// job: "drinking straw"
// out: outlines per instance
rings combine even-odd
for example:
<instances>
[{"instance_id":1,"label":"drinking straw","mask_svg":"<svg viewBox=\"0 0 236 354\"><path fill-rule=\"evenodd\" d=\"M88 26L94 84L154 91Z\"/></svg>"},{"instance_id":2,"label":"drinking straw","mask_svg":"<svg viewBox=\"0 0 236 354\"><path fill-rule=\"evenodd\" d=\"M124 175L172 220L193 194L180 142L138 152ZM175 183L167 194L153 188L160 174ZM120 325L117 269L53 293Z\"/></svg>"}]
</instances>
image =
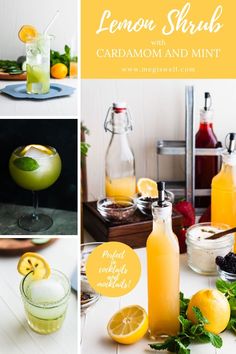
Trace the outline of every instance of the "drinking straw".
<instances>
[{"instance_id":1,"label":"drinking straw","mask_svg":"<svg viewBox=\"0 0 236 354\"><path fill-rule=\"evenodd\" d=\"M49 29L56 19L59 14L60 11L58 9L57 11L49 23L45 29L43 33L46 34L47 34L47 33Z\"/></svg>"}]
</instances>

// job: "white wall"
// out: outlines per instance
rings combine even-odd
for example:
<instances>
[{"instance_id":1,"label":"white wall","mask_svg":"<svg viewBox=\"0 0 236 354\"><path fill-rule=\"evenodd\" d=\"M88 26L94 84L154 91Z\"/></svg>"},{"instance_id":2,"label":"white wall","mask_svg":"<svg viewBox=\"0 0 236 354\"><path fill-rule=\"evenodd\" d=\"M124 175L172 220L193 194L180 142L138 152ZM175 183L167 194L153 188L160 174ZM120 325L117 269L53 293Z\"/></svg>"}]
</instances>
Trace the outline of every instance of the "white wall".
<instances>
[{"instance_id":1,"label":"white wall","mask_svg":"<svg viewBox=\"0 0 236 354\"><path fill-rule=\"evenodd\" d=\"M39 32L43 32L49 22L56 12L58 10L60 10L60 14L48 33L55 35L55 40L52 41L52 49L63 51L65 43L71 46L72 41L76 43L77 22L77 0L7 0L0 0L0 59L16 59L19 55L24 55L25 51L24 45L18 38L18 32L21 26L25 24L29 24L35 26Z\"/></svg>"},{"instance_id":2,"label":"white wall","mask_svg":"<svg viewBox=\"0 0 236 354\"><path fill-rule=\"evenodd\" d=\"M103 125L107 110L113 101L120 100L127 102L134 120L134 130L130 135L130 140L135 153L137 177L147 177L157 179L156 141L162 139L184 139L184 132L185 108L184 103L185 85L193 84L195 88L195 117L198 126L199 118L199 110L203 105L203 93L208 90L212 95L215 114L214 124L216 136L223 142L226 134L230 131L236 131L236 80L137 80L82 80L82 120L91 132L87 140L91 146L88 157L88 177L89 199L96 199L104 193L104 156L111 135L104 132ZM162 156L160 178L177 179L183 177L184 169L183 159L169 157L165 160Z\"/></svg>"}]
</instances>

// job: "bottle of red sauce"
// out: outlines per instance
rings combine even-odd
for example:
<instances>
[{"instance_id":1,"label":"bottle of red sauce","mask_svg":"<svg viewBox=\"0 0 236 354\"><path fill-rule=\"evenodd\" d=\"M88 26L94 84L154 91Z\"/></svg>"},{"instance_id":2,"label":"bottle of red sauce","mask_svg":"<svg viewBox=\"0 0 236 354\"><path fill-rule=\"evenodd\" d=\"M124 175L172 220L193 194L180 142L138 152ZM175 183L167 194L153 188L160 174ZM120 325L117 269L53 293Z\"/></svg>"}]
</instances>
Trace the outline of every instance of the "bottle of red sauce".
<instances>
[{"instance_id":1,"label":"bottle of red sauce","mask_svg":"<svg viewBox=\"0 0 236 354\"><path fill-rule=\"evenodd\" d=\"M218 140L213 130L213 118L212 101L211 96L209 92L205 92L204 97L205 101L204 108L200 110L200 124L199 129L195 137L195 148L216 148L221 146L221 144ZM195 161L195 189L210 189L212 179L218 172L220 160L219 161L220 157L216 156L196 156ZM195 198L195 206L199 208L204 208L210 206L210 196L199 196Z\"/></svg>"}]
</instances>

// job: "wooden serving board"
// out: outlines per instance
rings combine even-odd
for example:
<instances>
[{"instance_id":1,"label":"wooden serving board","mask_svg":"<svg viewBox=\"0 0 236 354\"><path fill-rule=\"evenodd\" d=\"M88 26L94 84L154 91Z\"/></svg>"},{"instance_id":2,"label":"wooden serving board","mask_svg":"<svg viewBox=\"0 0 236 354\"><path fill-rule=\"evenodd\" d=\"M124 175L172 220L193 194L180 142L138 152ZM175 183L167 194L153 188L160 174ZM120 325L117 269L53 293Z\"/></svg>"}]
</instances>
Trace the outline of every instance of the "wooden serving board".
<instances>
[{"instance_id":1,"label":"wooden serving board","mask_svg":"<svg viewBox=\"0 0 236 354\"><path fill-rule=\"evenodd\" d=\"M7 74L9 73L0 72L0 80L4 80L17 81L22 81L26 80L27 76L26 72L25 72L21 74Z\"/></svg>"},{"instance_id":2,"label":"wooden serving board","mask_svg":"<svg viewBox=\"0 0 236 354\"><path fill-rule=\"evenodd\" d=\"M26 252L37 252L37 251L47 247L54 243L57 239L54 238L49 240L48 242L41 244L37 244L33 243L31 238L23 239L17 238L19 239L9 238L0 238L0 256L13 256L20 255Z\"/></svg>"},{"instance_id":3,"label":"wooden serving board","mask_svg":"<svg viewBox=\"0 0 236 354\"><path fill-rule=\"evenodd\" d=\"M125 243L133 248L145 247L147 238L150 233L151 234L153 221L151 216L145 216L138 210L124 223L114 224L106 221L97 210L97 201L93 202L87 202L83 203L83 222L84 226L91 235L97 241L103 242L110 241L116 241ZM178 234L182 227L182 216L178 213L173 212L172 219L173 230L175 234Z\"/></svg>"}]
</instances>

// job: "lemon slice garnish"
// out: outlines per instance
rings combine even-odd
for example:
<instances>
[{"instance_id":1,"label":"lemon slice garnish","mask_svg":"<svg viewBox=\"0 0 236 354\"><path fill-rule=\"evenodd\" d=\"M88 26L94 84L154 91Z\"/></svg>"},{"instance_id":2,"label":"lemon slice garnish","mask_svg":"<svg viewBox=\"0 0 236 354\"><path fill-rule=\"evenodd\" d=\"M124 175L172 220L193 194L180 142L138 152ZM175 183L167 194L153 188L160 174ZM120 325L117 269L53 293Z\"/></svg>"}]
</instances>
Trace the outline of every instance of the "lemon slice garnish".
<instances>
[{"instance_id":1,"label":"lemon slice garnish","mask_svg":"<svg viewBox=\"0 0 236 354\"><path fill-rule=\"evenodd\" d=\"M36 149L43 153L50 155L54 154L53 153L48 147L42 145L36 144L31 144L26 146L25 146L23 150L19 153L23 156L27 153L27 151L31 149L32 148Z\"/></svg>"},{"instance_id":2,"label":"lemon slice garnish","mask_svg":"<svg viewBox=\"0 0 236 354\"><path fill-rule=\"evenodd\" d=\"M145 197L157 198L158 196L157 184L154 180L147 178L140 178L137 183L137 189L140 194Z\"/></svg>"},{"instance_id":3,"label":"lemon slice garnish","mask_svg":"<svg viewBox=\"0 0 236 354\"><path fill-rule=\"evenodd\" d=\"M35 27L34 27L30 25L23 25L20 29L18 33L18 36L21 41L25 43L31 41L37 37L38 33Z\"/></svg>"},{"instance_id":4,"label":"lemon slice garnish","mask_svg":"<svg viewBox=\"0 0 236 354\"><path fill-rule=\"evenodd\" d=\"M35 280L44 279L49 277L51 273L51 270L49 265L45 259L40 255L37 253L31 252L27 252L22 255L19 260L17 267L18 272L24 276L31 272L32 272L32 278Z\"/></svg>"}]
</instances>

